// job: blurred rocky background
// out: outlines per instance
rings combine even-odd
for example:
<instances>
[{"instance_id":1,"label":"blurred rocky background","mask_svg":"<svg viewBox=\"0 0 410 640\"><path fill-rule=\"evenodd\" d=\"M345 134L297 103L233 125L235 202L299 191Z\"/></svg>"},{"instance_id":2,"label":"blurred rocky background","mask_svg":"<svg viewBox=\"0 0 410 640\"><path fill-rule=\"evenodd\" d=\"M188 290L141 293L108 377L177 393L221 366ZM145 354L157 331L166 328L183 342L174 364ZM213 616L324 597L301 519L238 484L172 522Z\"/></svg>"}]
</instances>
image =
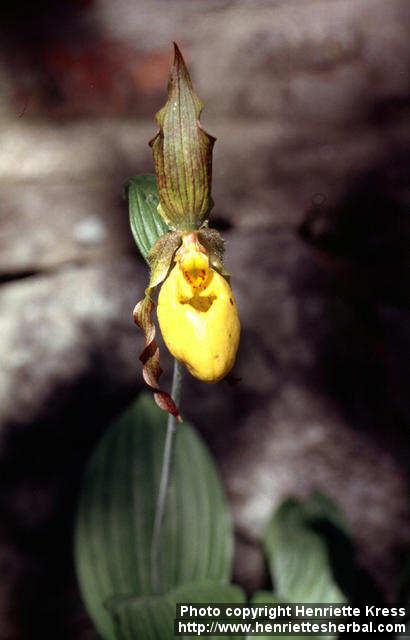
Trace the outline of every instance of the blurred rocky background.
<instances>
[{"instance_id":1,"label":"blurred rocky background","mask_svg":"<svg viewBox=\"0 0 410 640\"><path fill-rule=\"evenodd\" d=\"M215 147L213 223L227 239L227 259L243 322L243 336L236 374L243 380L237 385L204 386L187 376L182 412L200 429L217 459L233 510L237 535L236 580L249 591L264 585L264 567L257 540L273 508L288 494L303 496L317 488L331 495L344 510L353 533L358 559L387 600L393 601L403 553L410 544L408 489L410 406L409 393L410 324L409 319L409 121L410 3L406 0L116 0L80 0L28 3L4 0L0 13L0 567L0 640L85 639L95 637L79 598L72 566L72 522L83 466L101 433L142 387L138 356L142 338L131 320L131 310L145 287L147 272L130 237L122 185L129 176L154 171L147 142L155 134L154 113L163 104L172 40L178 40L204 105L203 123L218 139Z\"/></svg>"}]
</instances>

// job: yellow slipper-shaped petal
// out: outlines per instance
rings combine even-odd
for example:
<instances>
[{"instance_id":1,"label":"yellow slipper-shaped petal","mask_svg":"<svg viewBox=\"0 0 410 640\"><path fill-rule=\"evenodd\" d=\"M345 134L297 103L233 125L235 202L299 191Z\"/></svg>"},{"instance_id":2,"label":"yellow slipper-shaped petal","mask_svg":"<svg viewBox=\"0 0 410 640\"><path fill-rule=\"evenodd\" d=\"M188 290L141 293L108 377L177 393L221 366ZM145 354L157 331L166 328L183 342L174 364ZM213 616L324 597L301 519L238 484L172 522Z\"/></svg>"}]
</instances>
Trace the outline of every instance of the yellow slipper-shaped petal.
<instances>
[{"instance_id":1,"label":"yellow slipper-shaped petal","mask_svg":"<svg viewBox=\"0 0 410 640\"><path fill-rule=\"evenodd\" d=\"M165 342L169 350L175 358L185 364L192 375L205 382L212 383L220 380L227 375L234 365L240 337L240 324L235 300L228 282L216 271L208 266L208 258L203 254L192 252L174 266L162 286L159 294L157 312L160 328Z\"/></svg>"}]
</instances>

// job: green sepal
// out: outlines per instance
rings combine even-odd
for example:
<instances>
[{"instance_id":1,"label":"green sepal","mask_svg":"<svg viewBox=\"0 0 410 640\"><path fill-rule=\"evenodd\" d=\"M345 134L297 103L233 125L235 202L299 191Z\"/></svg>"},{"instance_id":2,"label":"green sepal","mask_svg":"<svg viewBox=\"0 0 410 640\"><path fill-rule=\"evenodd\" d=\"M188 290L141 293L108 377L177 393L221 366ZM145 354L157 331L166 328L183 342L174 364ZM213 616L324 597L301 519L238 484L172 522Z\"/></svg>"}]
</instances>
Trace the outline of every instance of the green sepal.
<instances>
[{"instance_id":1,"label":"green sepal","mask_svg":"<svg viewBox=\"0 0 410 640\"><path fill-rule=\"evenodd\" d=\"M174 42L174 59L168 84L168 99L165 105L155 116L160 130L150 143L153 153L158 184L159 204L158 211L170 228L185 231L198 229L206 218L213 205L211 197L212 153L215 138L208 134L200 125L199 120L203 105L194 91L188 71L178 47Z\"/></svg>"}]
</instances>

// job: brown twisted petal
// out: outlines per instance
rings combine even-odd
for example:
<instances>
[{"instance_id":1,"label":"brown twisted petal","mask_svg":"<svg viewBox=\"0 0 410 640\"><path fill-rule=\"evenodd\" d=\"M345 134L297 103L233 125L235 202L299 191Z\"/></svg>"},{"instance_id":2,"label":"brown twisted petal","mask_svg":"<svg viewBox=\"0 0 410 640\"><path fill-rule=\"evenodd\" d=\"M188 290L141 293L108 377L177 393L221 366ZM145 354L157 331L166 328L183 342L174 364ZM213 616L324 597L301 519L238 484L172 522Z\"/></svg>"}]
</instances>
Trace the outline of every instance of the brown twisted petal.
<instances>
[{"instance_id":1,"label":"brown twisted petal","mask_svg":"<svg viewBox=\"0 0 410 640\"><path fill-rule=\"evenodd\" d=\"M174 401L169 393L159 387L159 379L162 373L162 369L160 365L159 350L155 338L155 326L152 320L152 314L155 304L148 295L136 305L133 314L134 319L137 325L143 330L145 339L145 346L139 357L143 365L143 376L144 380L154 393L154 398L157 404L160 408L176 417L178 421L182 421L179 410Z\"/></svg>"},{"instance_id":2,"label":"brown twisted petal","mask_svg":"<svg viewBox=\"0 0 410 640\"><path fill-rule=\"evenodd\" d=\"M178 408L169 393L159 388L159 379L162 373L159 351L155 338L155 326L152 320L152 312L155 306L151 296L157 286L166 278L173 261L175 253L181 243L181 234L177 232L169 232L160 237L151 250L148 259L151 269L150 280L143 299L137 303L133 313L135 323L144 331L145 345L140 357L143 367L143 377L148 386L153 390L156 403L164 410L174 415L177 419L181 420Z\"/></svg>"}]
</instances>

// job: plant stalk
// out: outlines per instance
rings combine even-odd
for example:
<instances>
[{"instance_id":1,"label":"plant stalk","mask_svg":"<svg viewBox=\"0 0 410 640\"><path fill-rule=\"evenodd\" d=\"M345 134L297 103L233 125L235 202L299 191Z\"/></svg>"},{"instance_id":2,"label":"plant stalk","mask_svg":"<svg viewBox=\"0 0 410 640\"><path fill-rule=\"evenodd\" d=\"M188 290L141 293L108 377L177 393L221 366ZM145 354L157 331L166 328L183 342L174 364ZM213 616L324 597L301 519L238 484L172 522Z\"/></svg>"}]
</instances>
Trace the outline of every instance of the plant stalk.
<instances>
[{"instance_id":1,"label":"plant stalk","mask_svg":"<svg viewBox=\"0 0 410 640\"><path fill-rule=\"evenodd\" d=\"M162 528L166 506L166 501L170 484L172 470L173 452L177 426L177 419L169 413L167 423L167 428L163 456L159 489L157 498L155 515L151 547L151 572L153 589L155 593L161 593L160 555L161 545ZM177 405L179 405L181 393L182 369L182 365L176 360L174 360L173 377L171 395Z\"/></svg>"}]
</instances>

